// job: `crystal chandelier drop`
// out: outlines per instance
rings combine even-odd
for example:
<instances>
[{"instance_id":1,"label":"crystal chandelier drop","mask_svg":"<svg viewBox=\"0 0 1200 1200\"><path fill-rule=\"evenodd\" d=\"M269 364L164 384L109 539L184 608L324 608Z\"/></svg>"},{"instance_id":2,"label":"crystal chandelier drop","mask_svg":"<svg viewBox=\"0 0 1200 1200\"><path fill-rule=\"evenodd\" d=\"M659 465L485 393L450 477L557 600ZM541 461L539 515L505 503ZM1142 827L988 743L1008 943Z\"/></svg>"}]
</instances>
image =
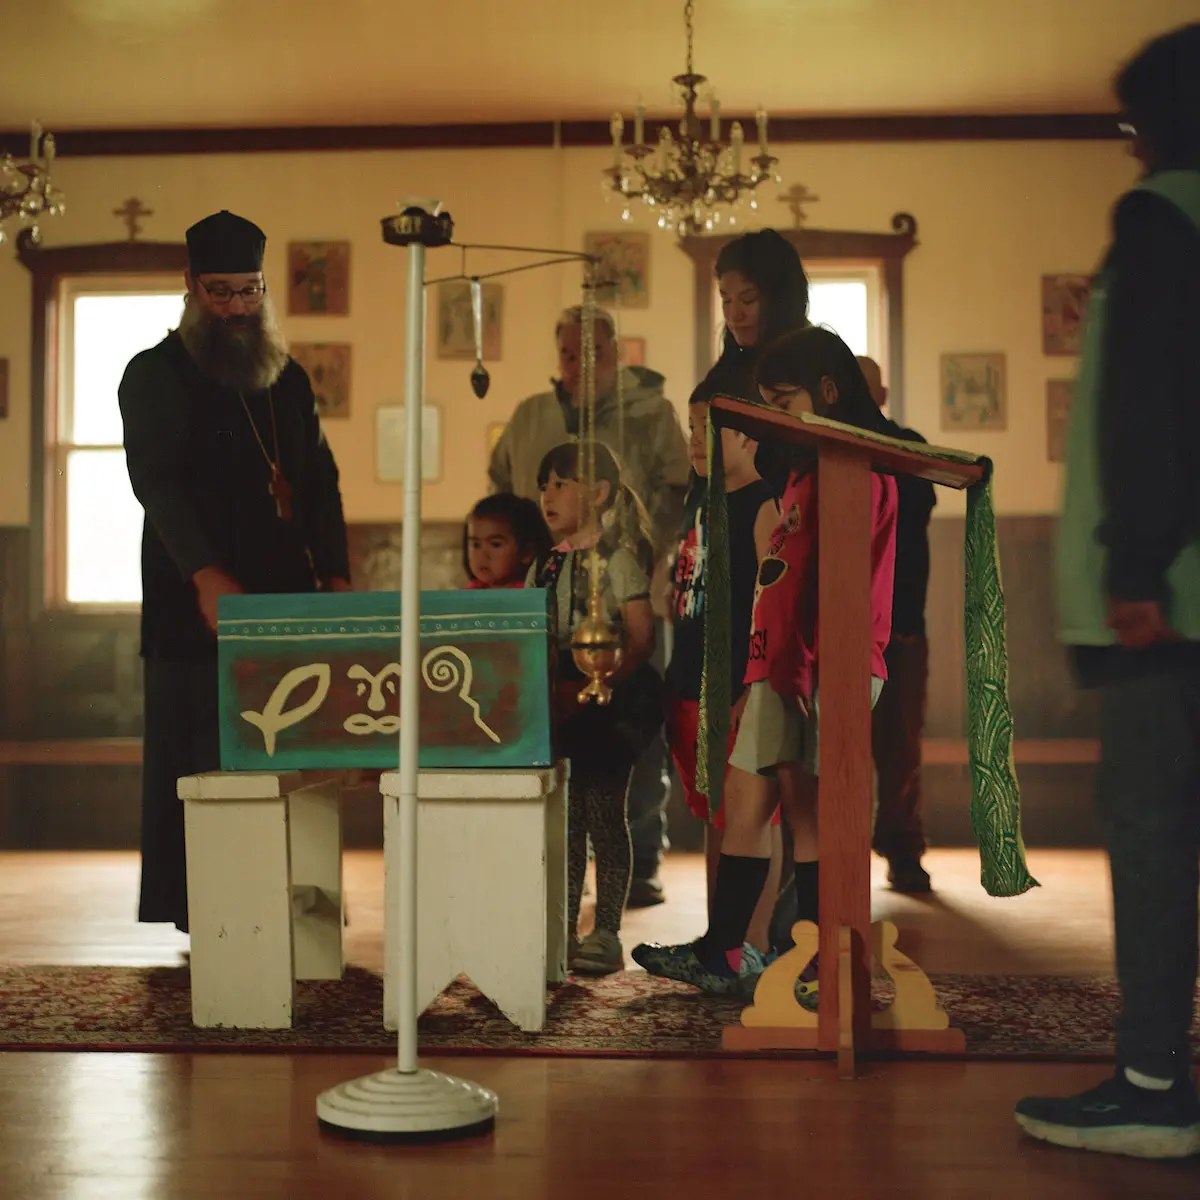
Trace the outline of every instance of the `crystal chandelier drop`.
<instances>
[{"instance_id":1,"label":"crystal chandelier drop","mask_svg":"<svg viewBox=\"0 0 1200 1200\"><path fill-rule=\"evenodd\" d=\"M658 227L683 235L709 232L725 220L728 225L737 226L736 212L723 216L722 207L738 207L747 196L751 210L759 207L753 192L764 181L782 182L773 169L779 160L769 154L766 110L760 107L757 114L758 153L748 159L748 173L743 173L744 132L739 121L730 127L728 146L721 143L719 102L711 96L707 139L703 120L695 111L700 87L708 80L693 69L693 0L687 0L684 11L687 40L686 71L672 80L680 90L684 113L678 124L678 141L667 124L660 129L657 147L644 142L644 110L640 102L636 108L633 145L623 146L624 120L619 112L611 120L614 163L604 173L606 193L611 189L625 201L621 219L631 220L630 203L638 200L659 211Z\"/></svg>"},{"instance_id":2,"label":"crystal chandelier drop","mask_svg":"<svg viewBox=\"0 0 1200 1200\"><path fill-rule=\"evenodd\" d=\"M54 135L43 134L40 126L34 121L31 132L29 161L17 161L7 152L0 161L0 244L12 235L12 228L29 228L31 238L36 245L41 239L39 222L45 217L61 215L65 208L63 194L52 185L51 172L55 154Z\"/></svg>"}]
</instances>

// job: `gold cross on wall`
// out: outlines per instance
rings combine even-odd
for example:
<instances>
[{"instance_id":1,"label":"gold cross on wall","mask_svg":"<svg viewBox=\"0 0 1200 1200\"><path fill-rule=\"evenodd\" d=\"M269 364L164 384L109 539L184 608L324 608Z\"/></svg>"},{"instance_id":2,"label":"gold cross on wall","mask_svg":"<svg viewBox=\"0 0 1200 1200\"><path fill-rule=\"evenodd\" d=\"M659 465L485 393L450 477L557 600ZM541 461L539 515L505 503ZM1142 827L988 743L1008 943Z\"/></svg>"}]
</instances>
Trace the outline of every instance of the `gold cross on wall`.
<instances>
[{"instance_id":1,"label":"gold cross on wall","mask_svg":"<svg viewBox=\"0 0 1200 1200\"><path fill-rule=\"evenodd\" d=\"M802 227L807 219L807 215L803 207L804 203L819 202L819 196L809 192L805 185L799 183L792 186L787 192L781 193L778 198L780 202L787 205L793 217L794 227L798 229Z\"/></svg>"},{"instance_id":2,"label":"gold cross on wall","mask_svg":"<svg viewBox=\"0 0 1200 1200\"><path fill-rule=\"evenodd\" d=\"M153 215L153 211L143 207L139 198L132 197L127 199L122 207L113 210L112 215L122 218L125 222L128 230L128 240L132 243L143 230L137 218Z\"/></svg>"}]
</instances>

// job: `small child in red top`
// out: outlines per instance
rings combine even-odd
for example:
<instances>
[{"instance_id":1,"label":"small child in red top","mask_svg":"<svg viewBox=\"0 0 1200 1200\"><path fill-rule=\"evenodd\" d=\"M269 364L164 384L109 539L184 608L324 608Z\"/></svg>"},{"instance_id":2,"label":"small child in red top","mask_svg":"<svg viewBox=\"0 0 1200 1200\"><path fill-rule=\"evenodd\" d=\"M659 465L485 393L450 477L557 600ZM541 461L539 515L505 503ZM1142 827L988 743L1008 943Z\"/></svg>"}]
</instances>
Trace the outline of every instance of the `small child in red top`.
<instances>
[{"instance_id":1,"label":"small child in red top","mask_svg":"<svg viewBox=\"0 0 1200 1200\"><path fill-rule=\"evenodd\" d=\"M746 682L748 691L729 765L743 772L776 777L781 805L792 831L798 920L818 920L817 806L819 661L817 473L814 453L792 452L780 505L781 517L759 566ZM650 972L690 983L711 994L728 994L754 984L742 961L742 944L770 865L764 849L771 811L751 793L731 787L725 796L726 828L714 889L708 933L690 946L659 947L638 959ZM763 401L793 414L812 413L882 433L887 431L853 353L833 331L810 326L785 335L765 350L755 371ZM871 608L874 634L870 687L873 706L888 675L883 654L890 638L898 490L893 477L872 474ZM801 985L811 999L816 993L816 960L801 975ZM759 470L767 477L775 474L764 461Z\"/></svg>"},{"instance_id":2,"label":"small child in red top","mask_svg":"<svg viewBox=\"0 0 1200 1200\"><path fill-rule=\"evenodd\" d=\"M516 588L524 586L530 569L540 567L550 552L552 540L539 506L535 501L509 493L498 493L484 498L475 506L464 525L463 542L463 566L468 579L466 589Z\"/></svg>"}]
</instances>

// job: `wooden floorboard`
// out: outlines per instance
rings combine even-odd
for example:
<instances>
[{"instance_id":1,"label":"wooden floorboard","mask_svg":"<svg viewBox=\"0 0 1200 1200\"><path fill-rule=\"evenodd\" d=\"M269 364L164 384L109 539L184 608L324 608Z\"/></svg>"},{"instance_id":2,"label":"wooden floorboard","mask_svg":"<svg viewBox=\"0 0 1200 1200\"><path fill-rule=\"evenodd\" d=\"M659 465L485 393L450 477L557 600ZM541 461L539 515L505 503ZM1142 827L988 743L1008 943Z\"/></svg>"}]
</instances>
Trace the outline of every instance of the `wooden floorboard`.
<instances>
[{"instance_id":1,"label":"wooden floorboard","mask_svg":"<svg viewBox=\"0 0 1200 1200\"><path fill-rule=\"evenodd\" d=\"M5 1200L409 1200L501 1200L750 1197L776 1193L870 1200L962 1200L998 1197L1092 1200L1200 1196L1200 1162L1168 1166L1056 1150L1023 1137L1011 1119L1013 1101L1029 1091L1065 1092L1088 1085L1106 1072L1097 1066L914 1062L870 1064L855 1083L838 1083L832 1063L803 1062L438 1058L433 1065L495 1088L502 1102L496 1133L489 1139L434 1147L381 1148L341 1142L319 1132L313 1105L320 1090L387 1065L387 1059L341 1055L96 1054L0 1052L0 1196ZM978 887L978 857L961 850L930 855L937 895L922 902L875 889L874 915L898 920L904 946L930 971L1104 973L1112 969L1108 885L1101 856L1091 852L1033 852L1030 860L1044 888L1016 900L989 900ZM0 854L0 962L178 963L187 940L170 930L134 924L138 858L124 853ZM664 871L670 903L629 915L625 940L689 938L703 926L703 870L695 857L678 857ZM347 856L350 961L378 968L382 953L380 855L363 852Z\"/></svg>"},{"instance_id":2,"label":"wooden floorboard","mask_svg":"<svg viewBox=\"0 0 1200 1200\"><path fill-rule=\"evenodd\" d=\"M1031 851L1031 869L1043 886L1015 899L989 898L979 884L979 853L967 850L938 850L927 859L937 889L931 897L902 897L886 889L884 863L873 862L873 918L894 920L901 932L900 947L930 973L1104 974L1112 971L1111 903L1104 857L1099 851ZM178 962L188 940L170 927L137 925L138 854L122 851L0 853L0 961L14 963L75 963L157 965ZM627 952L640 940L678 942L696 937L705 927L703 871L699 855L672 855L662 873L669 901L666 905L627 913L623 936ZM382 970L382 854L352 850L345 857L348 906L347 957L356 964Z\"/></svg>"}]
</instances>

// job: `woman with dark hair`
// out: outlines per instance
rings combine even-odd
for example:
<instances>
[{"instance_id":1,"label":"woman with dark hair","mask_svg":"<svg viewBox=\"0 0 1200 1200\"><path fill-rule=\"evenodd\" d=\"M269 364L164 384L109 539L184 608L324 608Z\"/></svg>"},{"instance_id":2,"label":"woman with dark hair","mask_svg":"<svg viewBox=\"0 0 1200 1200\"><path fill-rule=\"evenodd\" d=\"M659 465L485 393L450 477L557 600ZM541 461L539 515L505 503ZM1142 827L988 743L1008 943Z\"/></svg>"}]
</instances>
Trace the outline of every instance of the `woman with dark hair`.
<instances>
[{"instance_id":1,"label":"woman with dark hair","mask_svg":"<svg viewBox=\"0 0 1200 1200\"><path fill-rule=\"evenodd\" d=\"M715 269L726 329L720 362L725 370L733 363L752 369L758 351L779 336L808 323L808 280L798 253L789 241L772 228L748 233L727 243L718 254Z\"/></svg>"}]
</instances>

